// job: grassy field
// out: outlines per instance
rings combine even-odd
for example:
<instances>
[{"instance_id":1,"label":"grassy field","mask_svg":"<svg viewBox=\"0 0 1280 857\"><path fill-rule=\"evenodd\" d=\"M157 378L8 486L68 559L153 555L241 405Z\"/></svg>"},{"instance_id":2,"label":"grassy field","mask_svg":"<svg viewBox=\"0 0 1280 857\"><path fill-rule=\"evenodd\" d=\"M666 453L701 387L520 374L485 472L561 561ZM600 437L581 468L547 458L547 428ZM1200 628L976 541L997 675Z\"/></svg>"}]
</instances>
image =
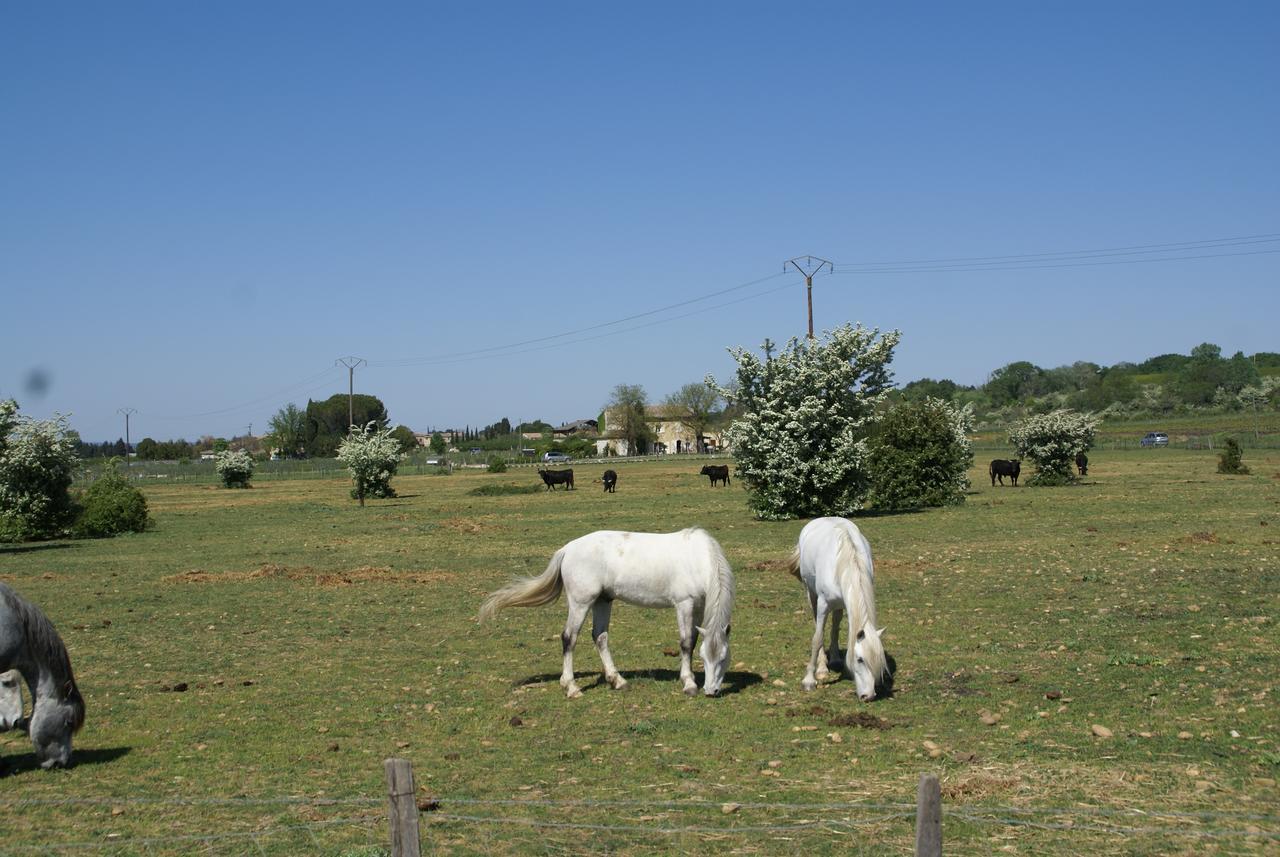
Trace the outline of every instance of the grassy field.
<instances>
[{"instance_id":1,"label":"grassy field","mask_svg":"<svg viewBox=\"0 0 1280 857\"><path fill-rule=\"evenodd\" d=\"M1067 489L990 488L981 458L963 507L857 519L876 552L879 612L898 671L892 697L862 704L846 679L801 692L810 627L801 586L782 569L803 522L763 523L750 518L740 485L712 490L689 463L617 464L619 492L606 496L590 480L602 466L578 466L578 491L517 493L537 478L528 471L398 477L399 498L357 508L342 480L276 480L242 492L201 485L146 486L155 529L115 540L0 547L0 577L46 609L68 644L89 711L72 770L40 772L24 735L0 733L0 853L131 853L380 854L386 842L383 758L412 759L423 798L439 799L422 818L427 853L840 853L911 854L917 777L933 771L941 777L948 854L1228 854L1280 852L1280 739L1275 697L1280 668L1280 452L1247 454L1252 476L1218 476L1212 453L1171 450L1094 452L1087 484ZM502 614L492 626L474 623L480 600L512 576L539 573L558 546L595 528L670 531L697 523L719 538L738 575L732 668L720 699L680 694L674 613L618 606L609 645L630 687L616 692L596 681L598 660L586 634L577 649L582 699L567 701L557 684L563 604Z\"/></svg>"}]
</instances>

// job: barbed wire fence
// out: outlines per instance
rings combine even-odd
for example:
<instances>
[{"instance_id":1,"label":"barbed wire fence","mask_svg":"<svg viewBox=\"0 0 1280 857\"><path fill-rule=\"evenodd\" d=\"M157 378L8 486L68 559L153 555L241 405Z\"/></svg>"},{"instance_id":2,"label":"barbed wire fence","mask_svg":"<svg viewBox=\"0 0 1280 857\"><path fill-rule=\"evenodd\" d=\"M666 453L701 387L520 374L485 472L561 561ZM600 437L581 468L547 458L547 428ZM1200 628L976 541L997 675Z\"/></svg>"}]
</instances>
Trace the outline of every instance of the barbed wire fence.
<instances>
[{"instance_id":1,"label":"barbed wire fence","mask_svg":"<svg viewBox=\"0 0 1280 857\"><path fill-rule=\"evenodd\" d=\"M943 805L937 776L921 774L916 803L843 802L783 803L756 801L729 802L705 800L496 798L428 796L417 790L410 761L390 758L384 764L387 786L386 796L341 798L305 797L243 798L162 797L0 798L0 818L60 809L116 815L145 815L147 811L198 813L197 823L224 828L194 833L130 835L113 830L99 836L61 839L49 831L30 841L20 841L11 824L0 825L0 855L59 854L339 854L345 857L418 857L424 848L445 853L466 842L507 849L520 842L516 830L544 837L568 833L615 837L621 844L689 836L715 841L744 836L769 837L791 843L801 835L840 836L867 832L866 853L883 853L885 833L904 835L914 819L916 857L937 857L942 853L943 829L963 826L1112 837L1120 841L1142 835L1183 843L1236 843L1244 850L1267 850L1280 845L1280 814L1242 811L1187 811L1140 808ZM236 829L224 815L229 811L268 812L243 829ZM475 829L494 830L494 839L485 839Z\"/></svg>"}]
</instances>

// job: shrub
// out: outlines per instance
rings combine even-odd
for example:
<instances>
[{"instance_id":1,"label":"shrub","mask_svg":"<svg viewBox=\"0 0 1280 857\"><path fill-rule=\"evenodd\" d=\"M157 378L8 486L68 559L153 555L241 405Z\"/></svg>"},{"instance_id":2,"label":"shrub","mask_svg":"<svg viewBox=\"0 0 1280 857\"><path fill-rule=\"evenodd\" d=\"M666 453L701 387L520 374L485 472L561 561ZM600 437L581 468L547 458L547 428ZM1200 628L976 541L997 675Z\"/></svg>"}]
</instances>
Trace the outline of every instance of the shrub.
<instances>
[{"instance_id":1,"label":"shrub","mask_svg":"<svg viewBox=\"0 0 1280 857\"><path fill-rule=\"evenodd\" d=\"M1227 438L1224 443L1224 450L1219 456L1217 471L1224 474L1239 475L1244 475L1250 472L1249 468L1242 463L1242 450L1236 438Z\"/></svg>"},{"instance_id":2,"label":"shrub","mask_svg":"<svg viewBox=\"0 0 1280 857\"><path fill-rule=\"evenodd\" d=\"M503 473L507 471L508 467L504 458L495 455L488 458L488 472L493 473Z\"/></svg>"},{"instance_id":3,"label":"shrub","mask_svg":"<svg viewBox=\"0 0 1280 857\"><path fill-rule=\"evenodd\" d=\"M224 450L214 454L215 470L220 477L224 488L251 488L250 481L255 465L252 456L244 450Z\"/></svg>"},{"instance_id":4,"label":"shrub","mask_svg":"<svg viewBox=\"0 0 1280 857\"><path fill-rule=\"evenodd\" d=\"M48 420L36 420L18 416L18 405L14 400L0 401L0 542L55 537L64 533L75 517L75 505L70 493L70 487L79 461L76 437L70 430L65 417L58 415Z\"/></svg>"},{"instance_id":5,"label":"shrub","mask_svg":"<svg viewBox=\"0 0 1280 857\"><path fill-rule=\"evenodd\" d=\"M73 529L76 536L83 538L105 538L128 532L144 532L149 520L146 500L141 491L128 483L127 479L119 473L114 458L108 465L108 470L85 491L80 498L80 513Z\"/></svg>"},{"instance_id":6,"label":"shrub","mask_svg":"<svg viewBox=\"0 0 1280 857\"><path fill-rule=\"evenodd\" d=\"M1037 473L1026 482L1033 486L1052 486L1074 484L1077 480L1073 470L1076 455L1091 448L1098 420L1090 413L1079 413L1069 409L1059 409L1047 414L1034 415L1014 425L1009 434L1009 440L1021 458L1028 458L1037 465Z\"/></svg>"},{"instance_id":7,"label":"shrub","mask_svg":"<svg viewBox=\"0 0 1280 857\"><path fill-rule=\"evenodd\" d=\"M738 365L735 384L720 386L709 375L705 382L728 401L738 414L726 432L736 462L737 474L747 486L749 504L759 518L772 520L827 515L846 515L863 507L871 482L866 463L867 441L877 407L887 395L889 386L888 364L901 334L845 325L827 334L823 341L791 339L782 353L774 355L772 343L765 342L763 360L741 348L729 349Z\"/></svg>"},{"instance_id":8,"label":"shrub","mask_svg":"<svg viewBox=\"0 0 1280 857\"><path fill-rule=\"evenodd\" d=\"M927 397L922 401L902 403L886 413L879 422L877 432L868 442L868 462L872 483L869 499L874 507L888 511L902 510L961 503L970 484L966 473L974 458L971 444L966 435L973 427L972 407L958 408L943 400Z\"/></svg>"},{"instance_id":9,"label":"shrub","mask_svg":"<svg viewBox=\"0 0 1280 857\"><path fill-rule=\"evenodd\" d=\"M338 449L336 458L348 467L354 484L351 494L363 506L366 497L387 498L396 496L390 485L391 478L395 475L399 461L403 458L399 442L393 435L391 429L378 429L376 422L370 422L361 429L353 425Z\"/></svg>"}]
</instances>

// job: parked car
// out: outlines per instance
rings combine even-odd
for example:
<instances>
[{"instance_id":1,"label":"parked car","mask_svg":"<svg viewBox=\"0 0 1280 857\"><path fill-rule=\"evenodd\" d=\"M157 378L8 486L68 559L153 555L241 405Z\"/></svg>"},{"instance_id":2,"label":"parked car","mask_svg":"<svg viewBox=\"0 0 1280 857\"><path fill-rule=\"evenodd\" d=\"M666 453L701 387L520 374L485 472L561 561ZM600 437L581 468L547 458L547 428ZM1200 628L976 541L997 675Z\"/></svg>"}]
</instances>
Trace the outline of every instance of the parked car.
<instances>
[{"instance_id":1,"label":"parked car","mask_svg":"<svg viewBox=\"0 0 1280 857\"><path fill-rule=\"evenodd\" d=\"M1140 441L1140 445L1144 447L1159 446L1167 446L1169 442L1168 434L1164 432L1147 432Z\"/></svg>"},{"instance_id":2,"label":"parked car","mask_svg":"<svg viewBox=\"0 0 1280 857\"><path fill-rule=\"evenodd\" d=\"M570 456L558 451L549 451L544 454L542 460L547 463L558 462L566 462L570 460Z\"/></svg>"}]
</instances>

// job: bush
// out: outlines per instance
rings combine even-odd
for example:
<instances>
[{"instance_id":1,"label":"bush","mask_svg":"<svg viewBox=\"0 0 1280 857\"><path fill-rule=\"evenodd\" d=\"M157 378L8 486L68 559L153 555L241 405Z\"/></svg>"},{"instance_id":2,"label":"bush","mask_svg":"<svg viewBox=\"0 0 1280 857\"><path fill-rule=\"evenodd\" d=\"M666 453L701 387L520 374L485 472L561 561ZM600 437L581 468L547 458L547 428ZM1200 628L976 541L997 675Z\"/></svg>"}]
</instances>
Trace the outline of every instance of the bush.
<instances>
[{"instance_id":1,"label":"bush","mask_svg":"<svg viewBox=\"0 0 1280 857\"><path fill-rule=\"evenodd\" d=\"M143 532L149 521L147 505L144 495L116 470L116 464L114 460L109 464L109 469L86 490L80 498L81 511L73 529L74 534L82 538L105 538L128 532Z\"/></svg>"},{"instance_id":2,"label":"bush","mask_svg":"<svg viewBox=\"0 0 1280 857\"><path fill-rule=\"evenodd\" d=\"M1219 473L1235 475L1244 475L1250 473L1249 468L1242 463L1242 452L1238 441L1234 438L1226 438L1224 445L1224 451L1220 454L1217 469Z\"/></svg>"},{"instance_id":3,"label":"bush","mask_svg":"<svg viewBox=\"0 0 1280 857\"><path fill-rule=\"evenodd\" d=\"M507 471L508 467L504 458L495 455L488 458L488 472L493 473L503 473Z\"/></svg>"},{"instance_id":4,"label":"bush","mask_svg":"<svg viewBox=\"0 0 1280 857\"><path fill-rule=\"evenodd\" d=\"M255 465L253 459L248 452L241 450L225 450L214 454L215 470L221 478L223 486L227 488L251 488L250 481Z\"/></svg>"},{"instance_id":5,"label":"bush","mask_svg":"<svg viewBox=\"0 0 1280 857\"><path fill-rule=\"evenodd\" d=\"M749 505L759 518L768 520L849 514L863 507L870 487L866 438L874 423L876 410L889 393L888 365L900 336L897 331L884 332L846 325L828 333L823 341L791 339L781 353L774 354L772 343L765 342L763 359L741 348L729 349L738 366L734 383L721 387L708 375L707 384L731 403L737 415L726 432L736 463L736 473L746 485Z\"/></svg>"},{"instance_id":6,"label":"bush","mask_svg":"<svg viewBox=\"0 0 1280 857\"><path fill-rule=\"evenodd\" d=\"M892 511L941 506L962 503L970 483L966 474L974 458L971 444L966 435L972 428L972 407L958 408L941 399L927 398L922 401L900 404L885 414L878 424L878 431L868 443L868 462L872 483L869 500L876 509Z\"/></svg>"},{"instance_id":7,"label":"bush","mask_svg":"<svg viewBox=\"0 0 1280 857\"><path fill-rule=\"evenodd\" d=\"M1078 481L1073 469L1076 455L1091 448L1098 420L1090 413L1079 413L1069 409L1059 409L1047 414L1032 416L1014 425L1009 434L1009 440L1020 458L1028 458L1036 464L1038 472L1025 483L1032 486L1056 486L1073 484Z\"/></svg>"},{"instance_id":8,"label":"bush","mask_svg":"<svg viewBox=\"0 0 1280 857\"><path fill-rule=\"evenodd\" d=\"M389 484L395 474L402 457L399 441L392 435L391 429L379 429L375 422L369 422L362 430L354 426L338 448L337 459L348 467L354 484L351 494L363 506L366 497L388 498L397 496Z\"/></svg>"},{"instance_id":9,"label":"bush","mask_svg":"<svg viewBox=\"0 0 1280 857\"><path fill-rule=\"evenodd\" d=\"M54 537L64 534L75 517L75 505L69 491L79 461L76 438L70 430L65 417L59 415L49 420L37 420L17 416L18 406L14 400L0 401L0 542Z\"/></svg>"}]
</instances>

